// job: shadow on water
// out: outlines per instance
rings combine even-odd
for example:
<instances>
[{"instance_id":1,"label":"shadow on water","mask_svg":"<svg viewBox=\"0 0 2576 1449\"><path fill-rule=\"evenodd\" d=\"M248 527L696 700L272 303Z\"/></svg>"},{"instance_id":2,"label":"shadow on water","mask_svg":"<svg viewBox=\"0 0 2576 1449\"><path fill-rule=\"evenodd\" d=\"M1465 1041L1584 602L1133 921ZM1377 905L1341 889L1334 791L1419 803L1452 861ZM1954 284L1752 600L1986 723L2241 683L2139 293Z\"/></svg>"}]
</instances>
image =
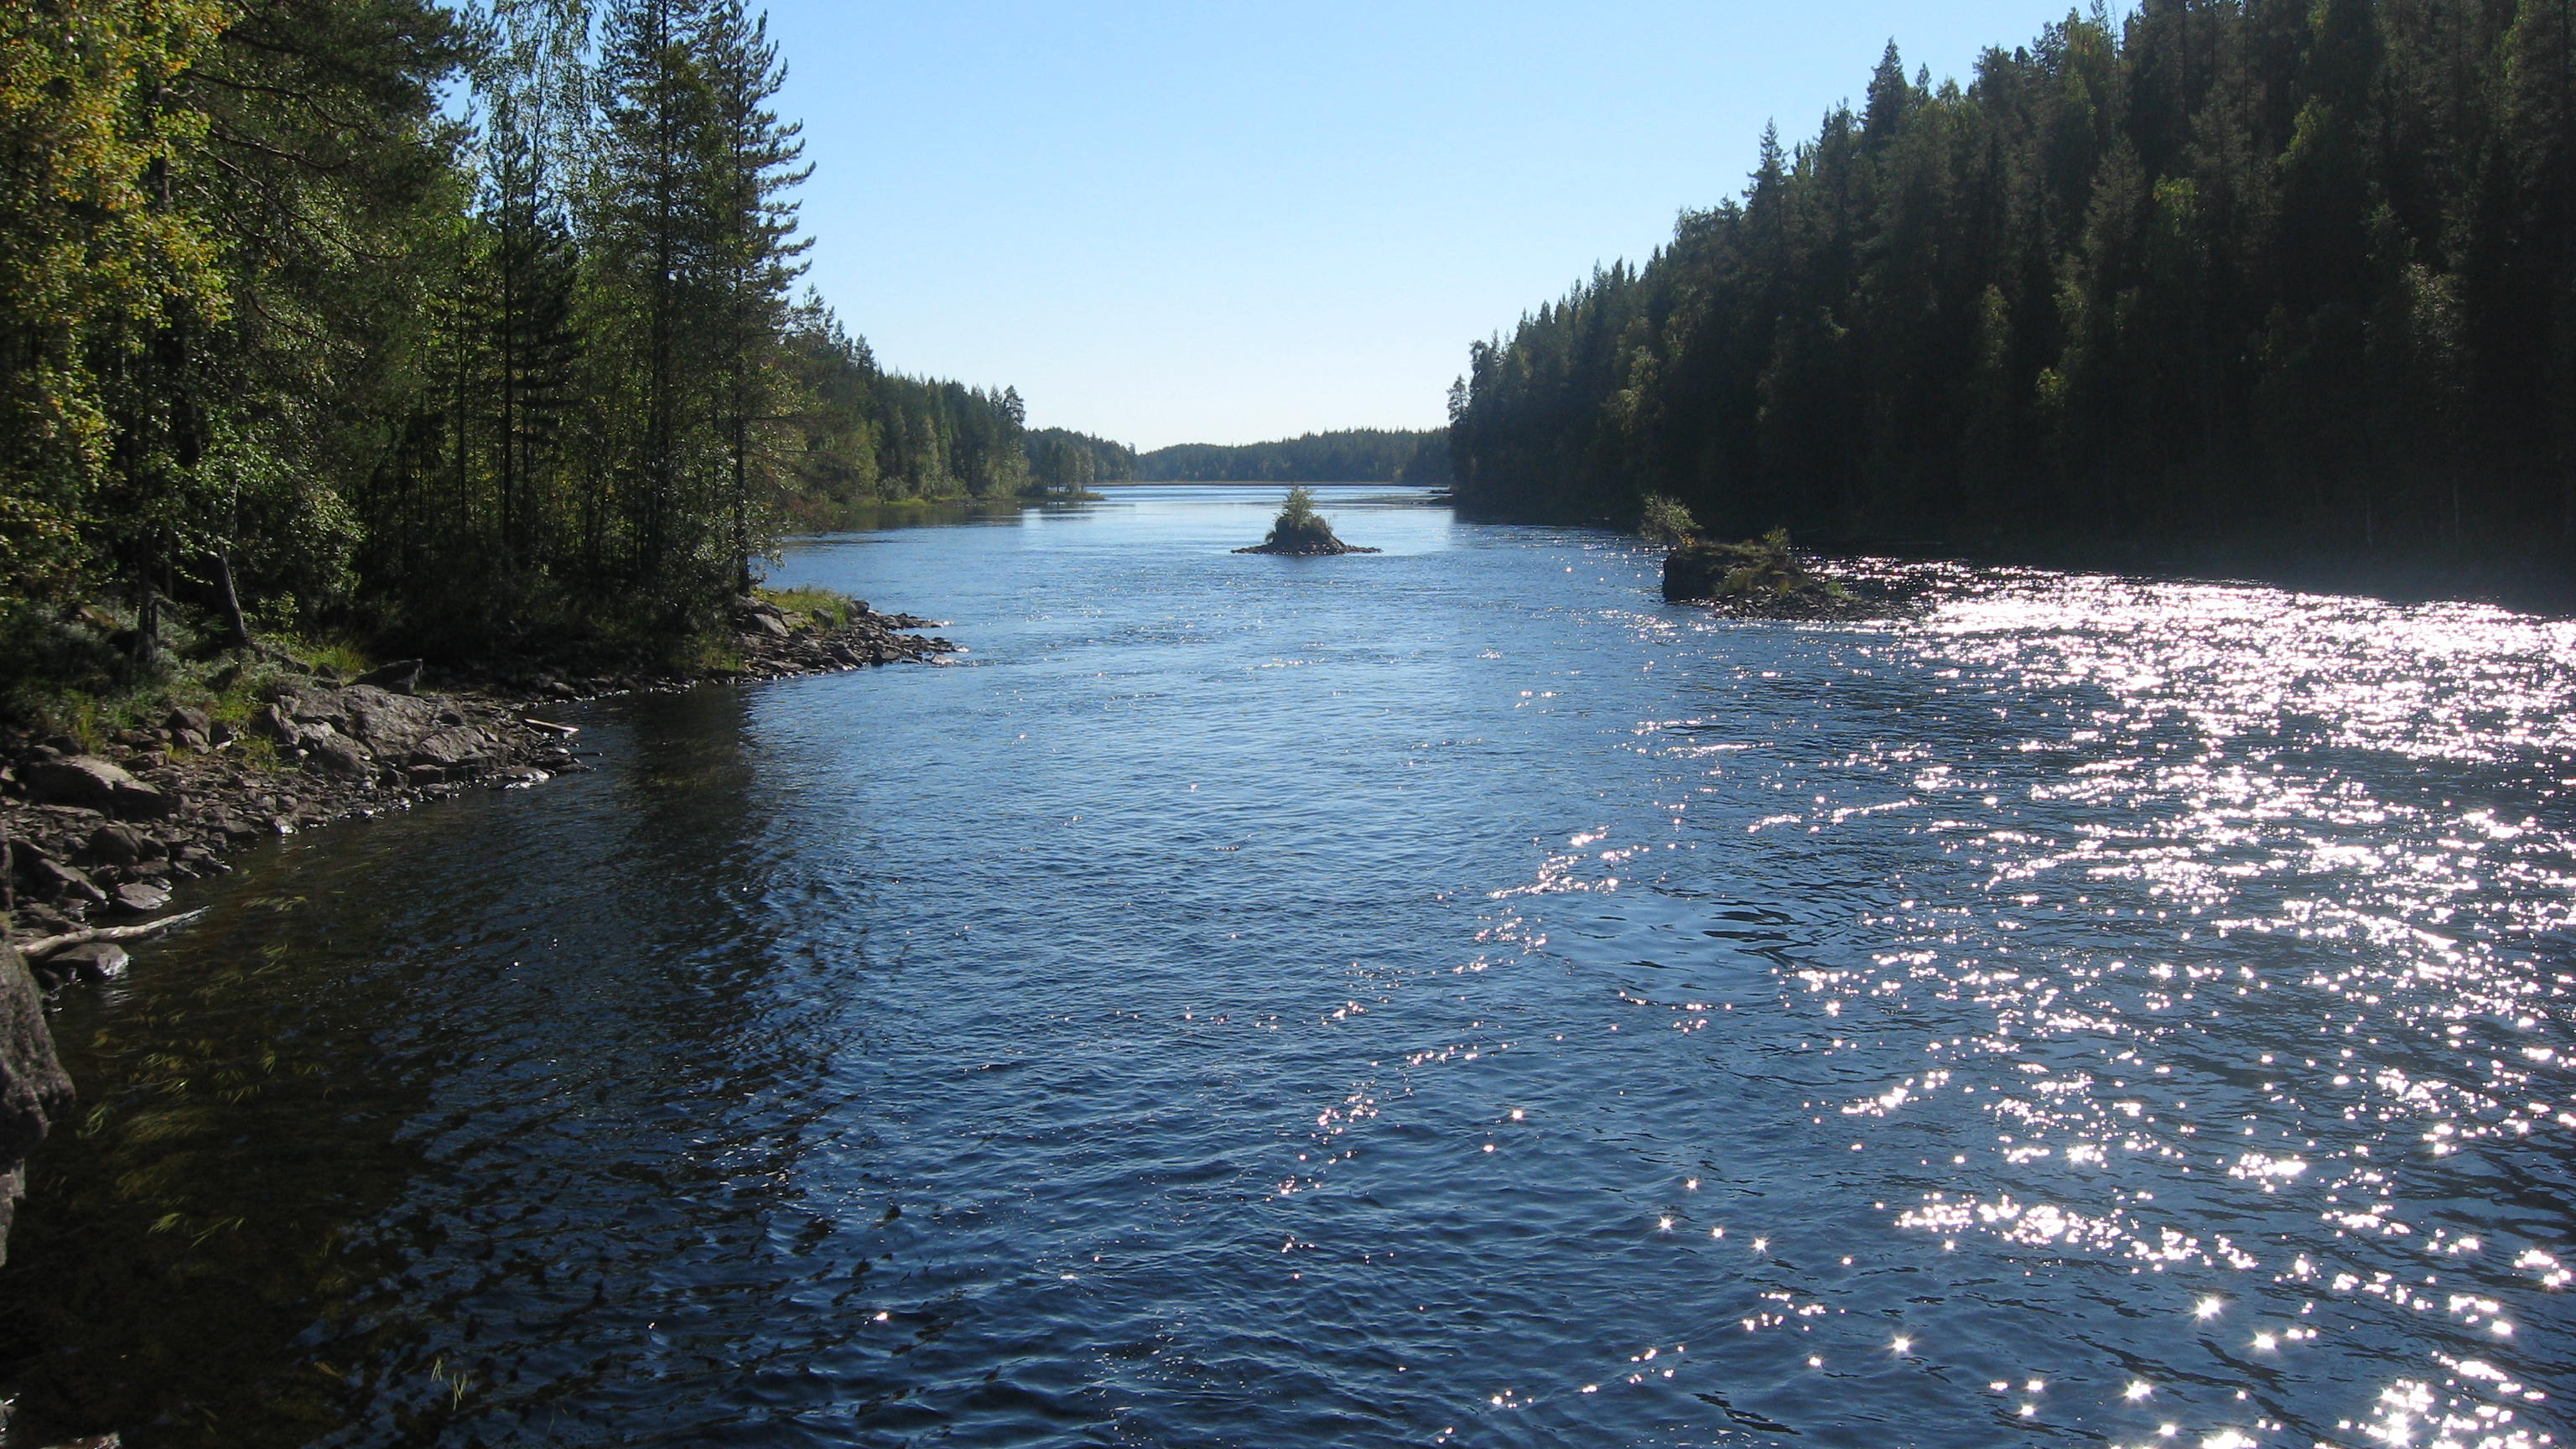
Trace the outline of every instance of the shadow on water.
<instances>
[{"instance_id":1,"label":"shadow on water","mask_svg":"<svg viewBox=\"0 0 2576 1449\"><path fill-rule=\"evenodd\" d=\"M16 1405L9 1443L36 1444L117 1428L133 1446L433 1442L492 1414L525 1412L529 1377L557 1392L615 1368L546 1351L627 1293L616 1261L585 1261L568 1239L642 1196L697 1234L720 1233L759 1196L727 1190L730 1208L698 1211L711 1169L690 1151L691 1129L808 1060L777 1061L756 1025L772 940L740 884L769 868L738 694L704 691L637 703L608 727L632 765L505 796L470 797L260 850L217 888L208 925L155 949L126 982L66 1001L55 1023L87 1115L43 1154L0 1287L0 1361ZM448 1306L467 1293L510 1310L459 1335ZM615 1205L590 1200L599 1180L615 1183ZM422 1262L424 1244L461 1250Z\"/></svg>"}]
</instances>

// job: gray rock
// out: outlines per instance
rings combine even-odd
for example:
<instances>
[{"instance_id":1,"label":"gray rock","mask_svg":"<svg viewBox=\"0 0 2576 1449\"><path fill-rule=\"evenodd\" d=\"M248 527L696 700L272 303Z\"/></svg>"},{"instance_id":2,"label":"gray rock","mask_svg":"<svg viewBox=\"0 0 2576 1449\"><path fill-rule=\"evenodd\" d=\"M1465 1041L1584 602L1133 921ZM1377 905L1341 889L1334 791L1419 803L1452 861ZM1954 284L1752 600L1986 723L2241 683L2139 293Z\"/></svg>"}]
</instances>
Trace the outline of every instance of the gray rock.
<instances>
[{"instance_id":1,"label":"gray rock","mask_svg":"<svg viewBox=\"0 0 2576 1449\"><path fill-rule=\"evenodd\" d=\"M177 802L170 796L138 780L118 766L94 756L80 755L40 762L29 765L25 784L30 798L41 804L61 804L93 809L123 819L159 819L171 813Z\"/></svg>"},{"instance_id":2,"label":"gray rock","mask_svg":"<svg viewBox=\"0 0 2576 1449\"><path fill-rule=\"evenodd\" d=\"M249 727L253 733L283 745L294 745L302 733L292 719L279 704L273 702L262 707L250 718Z\"/></svg>"},{"instance_id":3,"label":"gray rock","mask_svg":"<svg viewBox=\"0 0 2576 1449\"><path fill-rule=\"evenodd\" d=\"M130 881L116 888L112 903L120 911L137 915L150 915L164 910L169 903L170 893L165 887L143 881Z\"/></svg>"},{"instance_id":4,"label":"gray rock","mask_svg":"<svg viewBox=\"0 0 2576 1449\"><path fill-rule=\"evenodd\" d=\"M346 779L366 779L372 772L372 766L367 755L348 739L335 735L327 735L318 739L308 737L310 752L305 763L308 769L316 769L335 778Z\"/></svg>"},{"instance_id":5,"label":"gray rock","mask_svg":"<svg viewBox=\"0 0 2576 1449\"><path fill-rule=\"evenodd\" d=\"M95 903L104 903L108 897L84 872L74 867L42 857L36 857L23 868L24 874L38 894L54 900L80 900Z\"/></svg>"},{"instance_id":6,"label":"gray rock","mask_svg":"<svg viewBox=\"0 0 2576 1449\"><path fill-rule=\"evenodd\" d=\"M748 613L741 618L742 627L748 632L782 639L788 637L791 631L785 622L774 612Z\"/></svg>"},{"instance_id":7,"label":"gray rock","mask_svg":"<svg viewBox=\"0 0 2576 1449\"><path fill-rule=\"evenodd\" d=\"M174 736L191 733L201 736L205 736L212 723L209 715L204 711L187 707L177 707L172 710L164 721L164 725Z\"/></svg>"},{"instance_id":8,"label":"gray rock","mask_svg":"<svg viewBox=\"0 0 2576 1449\"><path fill-rule=\"evenodd\" d=\"M347 733L380 758L399 758L407 754L420 737L439 728L435 702L397 694L372 686L359 685L343 692Z\"/></svg>"},{"instance_id":9,"label":"gray rock","mask_svg":"<svg viewBox=\"0 0 2576 1449\"><path fill-rule=\"evenodd\" d=\"M346 703L343 693L335 688L319 688L281 682L268 689L269 700L287 717L301 724L328 724L339 730L346 725Z\"/></svg>"},{"instance_id":10,"label":"gray rock","mask_svg":"<svg viewBox=\"0 0 2576 1449\"><path fill-rule=\"evenodd\" d=\"M89 836L84 853L91 862L119 866L129 866L162 853L160 843L129 825L111 823L100 826Z\"/></svg>"},{"instance_id":11,"label":"gray rock","mask_svg":"<svg viewBox=\"0 0 2576 1449\"><path fill-rule=\"evenodd\" d=\"M362 674L351 682L352 688L361 686L381 689L397 695L408 696L416 693L424 662L419 659L410 659L387 664Z\"/></svg>"},{"instance_id":12,"label":"gray rock","mask_svg":"<svg viewBox=\"0 0 2576 1449\"><path fill-rule=\"evenodd\" d=\"M411 765L435 765L448 772L448 778L454 778L457 771L480 766L488 761L488 742L477 732L463 727L449 727L434 731L418 741L404 763Z\"/></svg>"},{"instance_id":13,"label":"gray rock","mask_svg":"<svg viewBox=\"0 0 2576 1449\"><path fill-rule=\"evenodd\" d=\"M47 966L76 975L82 980L97 983L113 980L124 975L132 959L126 948L111 942L93 942L61 950L48 959Z\"/></svg>"}]
</instances>

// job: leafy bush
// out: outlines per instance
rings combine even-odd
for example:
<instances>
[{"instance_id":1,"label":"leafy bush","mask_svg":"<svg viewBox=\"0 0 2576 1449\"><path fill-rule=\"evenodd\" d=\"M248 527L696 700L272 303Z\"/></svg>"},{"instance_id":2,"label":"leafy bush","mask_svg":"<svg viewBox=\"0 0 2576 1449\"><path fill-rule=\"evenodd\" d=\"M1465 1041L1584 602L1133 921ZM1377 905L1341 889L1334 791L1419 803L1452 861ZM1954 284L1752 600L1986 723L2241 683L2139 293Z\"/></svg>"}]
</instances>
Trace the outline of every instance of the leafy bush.
<instances>
[{"instance_id":1,"label":"leafy bush","mask_svg":"<svg viewBox=\"0 0 2576 1449\"><path fill-rule=\"evenodd\" d=\"M1674 546L1686 544L1695 536L1698 525L1688 509L1676 499L1659 493L1649 493L1642 499L1637 530L1640 536L1652 542Z\"/></svg>"}]
</instances>

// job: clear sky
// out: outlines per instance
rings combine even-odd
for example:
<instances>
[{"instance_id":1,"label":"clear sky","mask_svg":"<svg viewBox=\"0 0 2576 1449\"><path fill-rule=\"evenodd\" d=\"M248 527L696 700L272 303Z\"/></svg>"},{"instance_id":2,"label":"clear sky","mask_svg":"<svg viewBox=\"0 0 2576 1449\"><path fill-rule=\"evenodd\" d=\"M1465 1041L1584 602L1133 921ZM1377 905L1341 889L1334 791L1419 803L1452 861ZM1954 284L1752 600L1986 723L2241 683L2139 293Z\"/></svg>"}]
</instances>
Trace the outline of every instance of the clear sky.
<instances>
[{"instance_id":1,"label":"clear sky","mask_svg":"<svg viewBox=\"0 0 2576 1449\"><path fill-rule=\"evenodd\" d=\"M1183 441L1243 442L1347 426L1437 426L1468 346L1612 259L1642 259L1669 237L1676 212L1739 192L1767 118L1793 146L1837 99L1856 98L1890 37L1908 64L1963 79L1986 44L2025 44L2066 7L2043 0L1813 0L1804 4L1714 0L1242 3L1225 0L772 0L771 27L792 70L781 111L803 120L814 177L802 194L814 283L890 369L1021 389L1034 426L1066 426L1150 448Z\"/></svg>"}]
</instances>

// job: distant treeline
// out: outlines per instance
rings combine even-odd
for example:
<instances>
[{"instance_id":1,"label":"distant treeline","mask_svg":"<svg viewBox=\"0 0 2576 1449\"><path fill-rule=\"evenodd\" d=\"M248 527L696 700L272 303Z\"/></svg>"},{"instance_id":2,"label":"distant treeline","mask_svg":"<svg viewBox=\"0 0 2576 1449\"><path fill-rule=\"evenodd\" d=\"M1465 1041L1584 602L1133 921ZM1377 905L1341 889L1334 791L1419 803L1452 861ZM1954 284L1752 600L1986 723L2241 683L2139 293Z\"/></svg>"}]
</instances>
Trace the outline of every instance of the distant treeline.
<instances>
[{"instance_id":1,"label":"distant treeline","mask_svg":"<svg viewBox=\"0 0 2576 1449\"><path fill-rule=\"evenodd\" d=\"M1303 435L1295 439L1235 446L1190 444L1167 447L1137 456L1135 477L1148 481L1368 482L1447 483L1450 478L1447 434L1440 430L1400 431L1362 429Z\"/></svg>"},{"instance_id":2,"label":"distant treeline","mask_svg":"<svg viewBox=\"0 0 2576 1449\"><path fill-rule=\"evenodd\" d=\"M1018 395L886 374L818 301L790 301L802 264L792 191L805 175L796 125L773 110L785 69L761 19L740 0L261 0L23 0L0 11L0 405L0 673L30 668L27 640L113 634L144 664L189 619L236 643L255 631L325 625L449 653L544 627L595 627L669 637L741 588L780 525L829 502L904 495L1014 495L1031 484Z\"/></svg>"},{"instance_id":3,"label":"distant treeline","mask_svg":"<svg viewBox=\"0 0 2576 1449\"><path fill-rule=\"evenodd\" d=\"M1033 492L1040 495L1076 495L1094 483L1132 480L1137 475L1138 459L1134 450L1122 444L1057 427L1028 433L1023 441Z\"/></svg>"},{"instance_id":4,"label":"distant treeline","mask_svg":"<svg viewBox=\"0 0 2576 1449\"><path fill-rule=\"evenodd\" d=\"M1461 504L1490 516L1631 519L1646 493L1676 495L1718 532L1745 536L1784 523L1812 538L2243 540L2302 549L2567 553L2576 523L2576 78L2568 0L2147 0L2124 21L2073 15L2024 49L1986 51L1967 87L1906 75L1891 45L1858 112L1838 106L1792 155L1769 134L1743 197L1682 218L1673 241L1641 268L1614 266L1524 319L1509 340L1477 345L1451 403Z\"/></svg>"}]
</instances>

